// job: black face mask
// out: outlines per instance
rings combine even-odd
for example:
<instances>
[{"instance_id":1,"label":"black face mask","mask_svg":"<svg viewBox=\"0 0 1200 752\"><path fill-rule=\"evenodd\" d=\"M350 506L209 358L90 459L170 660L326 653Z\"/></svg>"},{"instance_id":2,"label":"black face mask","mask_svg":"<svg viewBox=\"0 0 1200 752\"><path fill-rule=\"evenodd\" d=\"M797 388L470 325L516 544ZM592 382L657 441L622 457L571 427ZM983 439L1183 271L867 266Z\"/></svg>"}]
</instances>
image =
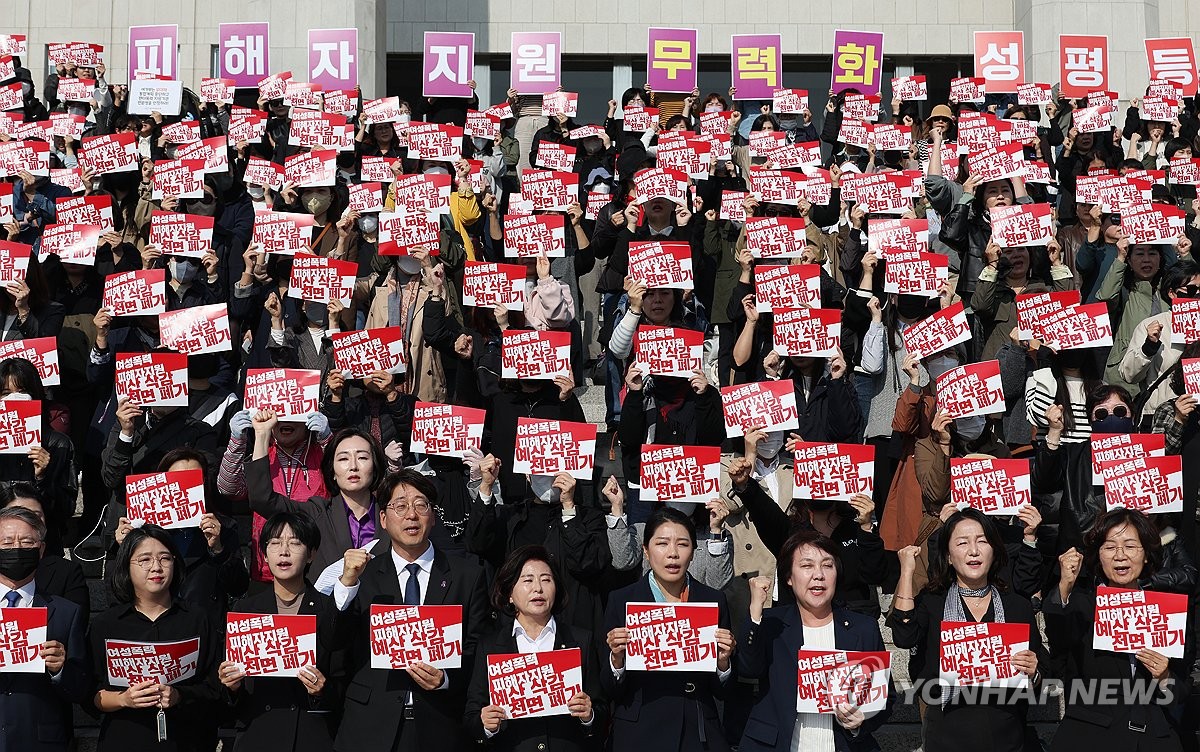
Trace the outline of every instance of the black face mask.
<instances>
[{"instance_id":1,"label":"black face mask","mask_svg":"<svg viewBox=\"0 0 1200 752\"><path fill-rule=\"evenodd\" d=\"M38 548L14 548L12 549L0 549L0 574L12 581L18 582L27 578L36 570L42 554Z\"/></svg>"},{"instance_id":2,"label":"black face mask","mask_svg":"<svg viewBox=\"0 0 1200 752\"><path fill-rule=\"evenodd\" d=\"M925 316L929 308L930 299L921 296L909 295L899 295L897 303L897 313L902 317L909 319L917 319Z\"/></svg>"},{"instance_id":3,"label":"black face mask","mask_svg":"<svg viewBox=\"0 0 1200 752\"><path fill-rule=\"evenodd\" d=\"M1103 419L1092 422L1092 428L1094 433L1110 434L1117 434L1132 433L1136 427L1133 418L1127 415L1122 416L1112 415L1106 415Z\"/></svg>"},{"instance_id":4,"label":"black face mask","mask_svg":"<svg viewBox=\"0 0 1200 752\"><path fill-rule=\"evenodd\" d=\"M834 508L838 502L831 500L809 500L807 504L810 510L821 512L827 511Z\"/></svg>"}]
</instances>

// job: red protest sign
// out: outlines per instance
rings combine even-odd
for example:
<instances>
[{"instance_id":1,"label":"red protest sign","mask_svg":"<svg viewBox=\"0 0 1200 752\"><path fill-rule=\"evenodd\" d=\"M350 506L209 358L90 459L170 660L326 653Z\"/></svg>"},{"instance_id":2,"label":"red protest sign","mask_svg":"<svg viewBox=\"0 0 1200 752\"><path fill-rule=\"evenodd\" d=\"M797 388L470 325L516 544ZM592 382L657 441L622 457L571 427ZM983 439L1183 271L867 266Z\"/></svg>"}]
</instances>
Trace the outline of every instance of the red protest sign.
<instances>
[{"instance_id":1,"label":"red protest sign","mask_svg":"<svg viewBox=\"0 0 1200 752\"><path fill-rule=\"evenodd\" d=\"M228 153L228 144L226 139L219 136L202 140L192 144L181 146L176 150L175 157L180 160L204 160L204 165L202 172L207 175L211 173L222 174L229 170Z\"/></svg>"},{"instance_id":2,"label":"red protest sign","mask_svg":"<svg viewBox=\"0 0 1200 752\"><path fill-rule=\"evenodd\" d=\"M639 325L634 338L634 360L644 375L691 378L694 371L702 370L704 337L703 332L683 327L670 327Z\"/></svg>"},{"instance_id":3,"label":"red protest sign","mask_svg":"<svg viewBox=\"0 0 1200 752\"><path fill-rule=\"evenodd\" d=\"M1200 359L1196 358L1185 358L1180 360L1185 389L1185 394L1194 395L1200 395Z\"/></svg>"},{"instance_id":4,"label":"red protest sign","mask_svg":"<svg viewBox=\"0 0 1200 752\"><path fill-rule=\"evenodd\" d=\"M744 436L746 431L757 426L768 432L799 428L797 405L793 382L785 380L760 382L724 387L720 389L727 438Z\"/></svg>"},{"instance_id":5,"label":"red protest sign","mask_svg":"<svg viewBox=\"0 0 1200 752\"><path fill-rule=\"evenodd\" d=\"M1134 459L1141 457L1165 457L1165 434L1104 434L1092 433L1090 443L1092 461L1093 481L1098 486L1101 482L1101 464Z\"/></svg>"},{"instance_id":6,"label":"red protest sign","mask_svg":"<svg viewBox=\"0 0 1200 752\"><path fill-rule=\"evenodd\" d=\"M941 253L927 253L900 251L892 251L886 256L884 292L909 295L918 295L928 297L938 297L943 284L947 282L949 274L948 257Z\"/></svg>"},{"instance_id":7,"label":"red protest sign","mask_svg":"<svg viewBox=\"0 0 1200 752\"><path fill-rule=\"evenodd\" d=\"M658 168L640 170L634 177L634 187L637 204L642 204L657 198L663 198L680 205L685 205L688 182L687 175L677 170Z\"/></svg>"},{"instance_id":8,"label":"red protest sign","mask_svg":"<svg viewBox=\"0 0 1200 752\"><path fill-rule=\"evenodd\" d=\"M255 185L269 187L275 190L280 190L285 181L285 173L282 165L254 156L250 156L242 180L248 185Z\"/></svg>"},{"instance_id":9,"label":"red protest sign","mask_svg":"<svg viewBox=\"0 0 1200 752\"><path fill-rule=\"evenodd\" d=\"M297 252L293 258L293 262L287 297L319 303L328 304L333 300L339 300L346 308L350 306L357 273L357 263Z\"/></svg>"},{"instance_id":10,"label":"red protest sign","mask_svg":"<svg viewBox=\"0 0 1200 752\"><path fill-rule=\"evenodd\" d=\"M207 103L231 104L236 94L236 84L233 79L211 78L202 78L199 94L201 101Z\"/></svg>"},{"instance_id":11,"label":"red protest sign","mask_svg":"<svg viewBox=\"0 0 1200 752\"><path fill-rule=\"evenodd\" d=\"M494 141L500 136L500 119L487 113L468 109L463 135L474 138L481 138ZM574 135L569 134L570 138L575 139Z\"/></svg>"},{"instance_id":12,"label":"red protest sign","mask_svg":"<svg viewBox=\"0 0 1200 752\"><path fill-rule=\"evenodd\" d=\"M399 213L381 212L379 216L378 245L380 255L409 255L421 251L427 252L431 255L439 255L440 245L440 222L436 214L424 212L411 212L405 211Z\"/></svg>"},{"instance_id":13,"label":"red protest sign","mask_svg":"<svg viewBox=\"0 0 1200 752\"><path fill-rule=\"evenodd\" d=\"M1093 91L1107 89L1109 79L1108 36L1071 35L1059 35L1061 96L1074 98L1083 97Z\"/></svg>"},{"instance_id":14,"label":"red protest sign","mask_svg":"<svg viewBox=\"0 0 1200 752\"><path fill-rule=\"evenodd\" d=\"M164 255L183 256L200 259L212 246L214 218L205 216L181 214L173 212L152 211L149 242L160 247Z\"/></svg>"},{"instance_id":15,"label":"red protest sign","mask_svg":"<svg viewBox=\"0 0 1200 752\"><path fill-rule=\"evenodd\" d=\"M783 89L773 93L772 112L780 114L800 114L809 108L808 91L804 89Z\"/></svg>"},{"instance_id":16,"label":"red protest sign","mask_svg":"<svg viewBox=\"0 0 1200 752\"><path fill-rule=\"evenodd\" d=\"M968 459L950 458L951 501L956 504L966 504L989 515L1016 515L1025 504L1031 503L1030 473L1029 461L1024 459L998 459L990 458Z\"/></svg>"},{"instance_id":17,"label":"red protest sign","mask_svg":"<svg viewBox=\"0 0 1200 752\"><path fill-rule=\"evenodd\" d=\"M32 246L5 240L0 242L0 285L6 285L11 282L23 281L27 272L32 251Z\"/></svg>"},{"instance_id":18,"label":"red protest sign","mask_svg":"<svg viewBox=\"0 0 1200 752\"><path fill-rule=\"evenodd\" d=\"M150 681L162 684L174 684L196 676L199 657L199 637L173 642L140 642L105 639L106 672L108 684L115 687L126 687Z\"/></svg>"},{"instance_id":19,"label":"red protest sign","mask_svg":"<svg viewBox=\"0 0 1200 752\"><path fill-rule=\"evenodd\" d=\"M186 160L169 160L155 162L152 180L152 199L159 200L166 198L191 199L203 197L204 160L188 159Z\"/></svg>"},{"instance_id":20,"label":"red protest sign","mask_svg":"<svg viewBox=\"0 0 1200 752\"><path fill-rule=\"evenodd\" d=\"M0 401L0 455L27 455L31 448L42 446L42 402L38 400L10 400Z\"/></svg>"},{"instance_id":21,"label":"red protest sign","mask_svg":"<svg viewBox=\"0 0 1200 752\"><path fill-rule=\"evenodd\" d=\"M732 115L732 111L715 111L713 112L705 112L699 115L699 125L700 133L706 135L728 134ZM646 130L651 126L648 123ZM655 117L657 117L657 111L655 111Z\"/></svg>"},{"instance_id":22,"label":"red protest sign","mask_svg":"<svg viewBox=\"0 0 1200 752\"><path fill-rule=\"evenodd\" d=\"M309 250L312 233L311 229L315 222L313 215L304 213L295 213L275 212L268 210L256 210L254 226L253 240L266 252L281 255L289 255Z\"/></svg>"},{"instance_id":23,"label":"red protest sign","mask_svg":"<svg viewBox=\"0 0 1200 752\"><path fill-rule=\"evenodd\" d=\"M973 175L979 175L983 181L999 180L1005 178L1018 177L1023 176L1026 164L1023 151L1023 145L1019 143L1011 143L1002 145L997 148L970 154L970 167Z\"/></svg>"},{"instance_id":24,"label":"red protest sign","mask_svg":"<svg viewBox=\"0 0 1200 752\"><path fill-rule=\"evenodd\" d=\"M555 142L539 141L538 146L538 151L535 165L551 171L570 171L574 169L576 158L576 148L571 146Z\"/></svg>"},{"instance_id":25,"label":"red protest sign","mask_svg":"<svg viewBox=\"0 0 1200 752\"><path fill-rule=\"evenodd\" d=\"M1050 204L1035 203L996 207L991 212L993 241L1002 248L1045 245L1053 236L1053 223Z\"/></svg>"},{"instance_id":26,"label":"red protest sign","mask_svg":"<svg viewBox=\"0 0 1200 752\"><path fill-rule=\"evenodd\" d=\"M1147 203L1140 206L1123 209L1121 215L1121 229L1129 238L1130 244L1175 244L1185 230L1186 218L1184 210L1174 205L1157 203L1153 204Z\"/></svg>"},{"instance_id":27,"label":"red protest sign","mask_svg":"<svg viewBox=\"0 0 1200 752\"><path fill-rule=\"evenodd\" d=\"M913 196L908 192L906 182L898 173L874 173L868 174L850 173L843 175L841 182L843 199L857 202L869 213L899 214L911 210Z\"/></svg>"},{"instance_id":28,"label":"red protest sign","mask_svg":"<svg viewBox=\"0 0 1200 752\"><path fill-rule=\"evenodd\" d=\"M509 719L569 715L568 701L582 690L581 650L577 647L559 650L520 654L493 654L487 656L490 704L502 707Z\"/></svg>"},{"instance_id":29,"label":"red protest sign","mask_svg":"<svg viewBox=\"0 0 1200 752\"><path fill-rule=\"evenodd\" d=\"M715 672L717 668L717 648L716 633L719 623L719 609L716 603L634 603L626 603L625 624L629 639L626 650L626 669L632 671Z\"/></svg>"},{"instance_id":30,"label":"red protest sign","mask_svg":"<svg viewBox=\"0 0 1200 752\"><path fill-rule=\"evenodd\" d=\"M103 233L114 232L112 197L106 193L93 196L61 197L55 200L55 219L58 224L94 225L100 227Z\"/></svg>"},{"instance_id":31,"label":"red protest sign","mask_svg":"<svg viewBox=\"0 0 1200 752\"><path fill-rule=\"evenodd\" d=\"M550 257L565 257L565 217L560 214L540 214L542 215L519 216L508 215L503 218L505 255L521 258L536 258L543 255Z\"/></svg>"},{"instance_id":32,"label":"red protest sign","mask_svg":"<svg viewBox=\"0 0 1200 752\"><path fill-rule=\"evenodd\" d=\"M244 408L253 411L272 410L282 422L304 422L308 416L319 410L321 372L317 370L297 369L248 369L246 375Z\"/></svg>"},{"instance_id":33,"label":"red protest sign","mask_svg":"<svg viewBox=\"0 0 1200 752\"><path fill-rule=\"evenodd\" d=\"M564 472L579 480L590 480L593 471L597 431L596 424L518 417L517 436L514 451L513 472L534 475L552 476Z\"/></svg>"},{"instance_id":34,"label":"red protest sign","mask_svg":"<svg viewBox=\"0 0 1200 752\"><path fill-rule=\"evenodd\" d=\"M833 714L837 706L846 704L856 708L868 716L883 710L888 703L891 655L888 651L865 652L800 649L797 655L798 678L797 713Z\"/></svg>"},{"instance_id":35,"label":"red protest sign","mask_svg":"<svg viewBox=\"0 0 1200 752\"><path fill-rule=\"evenodd\" d=\"M890 260L889 252L894 251L925 253L930 251L929 236L929 223L927 219L871 219L868 232L870 246L875 249L886 259Z\"/></svg>"},{"instance_id":36,"label":"red protest sign","mask_svg":"<svg viewBox=\"0 0 1200 752\"><path fill-rule=\"evenodd\" d=\"M451 188L451 179L449 175L434 174L398 175L393 186L395 201L395 212L411 212L448 214Z\"/></svg>"},{"instance_id":37,"label":"red protest sign","mask_svg":"<svg viewBox=\"0 0 1200 752\"><path fill-rule=\"evenodd\" d=\"M656 164L663 168L683 173L693 180L700 180L707 179L710 165L711 143L705 140L695 139L681 139L665 144L660 140L656 157Z\"/></svg>"},{"instance_id":38,"label":"red protest sign","mask_svg":"<svg viewBox=\"0 0 1200 752\"><path fill-rule=\"evenodd\" d=\"M643 444L641 450L640 476L641 500L651 502L706 503L719 497L721 468L720 447Z\"/></svg>"},{"instance_id":39,"label":"red protest sign","mask_svg":"<svg viewBox=\"0 0 1200 752\"><path fill-rule=\"evenodd\" d=\"M403 669L415 663L424 663L439 669L461 668L463 653L463 618L462 605L399 606L370 604L370 633L371 665L372 669Z\"/></svg>"},{"instance_id":40,"label":"red protest sign","mask_svg":"<svg viewBox=\"0 0 1200 752\"><path fill-rule=\"evenodd\" d=\"M315 615L256 614L229 612L226 617L225 659L239 665L247 676L272 677L297 677L303 668L316 666L317 626Z\"/></svg>"},{"instance_id":41,"label":"red protest sign","mask_svg":"<svg viewBox=\"0 0 1200 752\"><path fill-rule=\"evenodd\" d=\"M986 97L986 83L983 78L973 77L959 77L951 79L950 83L949 102L954 103L983 103Z\"/></svg>"},{"instance_id":42,"label":"red protest sign","mask_svg":"<svg viewBox=\"0 0 1200 752\"><path fill-rule=\"evenodd\" d=\"M565 331L528 331L510 329L503 332L502 353L502 378L523 379L542 379L551 380L557 376L567 376L571 375L570 333Z\"/></svg>"},{"instance_id":43,"label":"red protest sign","mask_svg":"<svg viewBox=\"0 0 1200 752\"><path fill-rule=\"evenodd\" d=\"M1193 158L1181 155L1172 159L1169 164L1169 171L1171 183L1179 185L1200 185L1200 158Z\"/></svg>"},{"instance_id":44,"label":"red protest sign","mask_svg":"<svg viewBox=\"0 0 1200 752\"><path fill-rule=\"evenodd\" d=\"M335 367L342 371L345 377L355 379L365 378L377 371L401 373L405 370L405 343L401 328L397 326L331 334Z\"/></svg>"},{"instance_id":45,"label":"red protest sign","mask_svg":"<svg viewBox=\"0 0 1200 752\"><path fill-rule=\"evenodd\" d=\"M159 314L160 335L163 346L189 355L228 351L232 350L232 346L227 305L223 303L203 306L196 306L180 310Z\"/></svg>"},{"instance_id":46,"label":"red protest sign","mask_svg":"<svg viewBox=\"0 0 1200 752\"><path fill-rule=\"evenodd\" d=\"M103 291L102 306L111 310L113 316L156 314L166 311L166 294L165 269L148 269L111 274L106 277Z\"/></svg>"},{"instance_id":47,"label":"red protest sign","mask_svg":"<svg viewBox=\"0 0 1200 752\"><path fill-rule=\"evenodd\" d=\"M15 140L0 143L0 169L9 176L16 176L23 171L28 172L36 177L48 176L50 167L49 156L49 146L47 142L31 140ZM78 160L83 164L82 151Z\"/></svg>"},{"instance_id":48,"label":"red protest sign","mask_svg":"<svg viewBox=\"0 0 1200 752\"><path fill-rule=\"evenodd\" d=\"M996 359L984 362L963 365L946 372L936 379L937 407L951 418L970 417L1004 412L1006 408L1000 373L1000 365Z\"/></svg>"},{"instance_id":49,"label":"red protest sign","mask_svg":"<svg viewBox=\"0 0 1200 752\"><path fill-rule=\"evenodd\" d=\"M331 150L315 150L305 153L298 154L285 158L284 166L286 182L292 183L299 188L312 187L335 186L337 173L336 164L337 151Z\"/></svg>"},{"instance_id":50,"label":"red protest sign","mask_svg":"<svg viewBox=\"0 0 1200 752\"><path fill-rule=\"evenodd\" d=\"M571 118L576 117L578 113L578 93L562 91L545 92L542 97L541 113L542 117L554 117L560 115L564 115Z\"/></svg>"},{"instance_id":51,"label":"red protest sign","mask_svg":"<svg viewBox=\"0 0 1200 752\"><path fill-rule=\"evenodd\" d=\"M1200 300L1194 299L1176 299L1172 301L1171 332L1172 340L1187 344L1200 341Z\"/></svg>"},{"instance_id":52,"label":"red protest sign","mask_svg":"<svg viewBox=\"0 0 1200 752\"><path fill-rule=\"evenodd\" d=\"M1075 128L1082 133L1103 133L1113 128L1113 118L1116 108L1110 104L1091 106L1075 110L1072 114L1072 121Z\"/></svg>"},{"instance_id":53,"label":"red protest sign","mask_svg":"<svg viewBox=\"0 0 1200 752\"><path fill-rule=\"evenodd\" d=\"M43 337L0 342L0 361L12 358L22 358L31 362L37 370L43 386L57 386L61 384L61 376L56 337Z\"/></svg>"},{"instance_id":54,"label":"red protest sign","mask_svg":"<svg viewBox=\"0 0 1200 752\"><path fill-rule=\"evenodd\" d=\"M486 410L454 405L422 402L418 401L414 409L410 449L413 453L462 458L471 450L481 446L486 414Z\"/></svg>"},{"instance_id":55,"label":"red protest sign","mask_svg":"<svg viewBox=\"0 0 1200 752\"><path fill-rule=\"evenodd\" d=\"M690 244L685 242L674 242L647 241L630 243L628 254L628 275L630 279L641 281L650 289L663 288L691 290L693 286L693 276L692 253Z\"/></svg>"},{"instance_id":56,"label":"red protest sign","mask_svg":"<svg viewBox=\"0 0 1200 752\"><path fill-rule=\"evenodd\" d=\"M858 494L873 494L875 472L874 468L875 448L869 445L811 442L798 442L794 450L794 466L793 499L848 501Z\"/></svg>"},{"instance_id":57,"label":"red protest sign","mask_svg":"<svg viewBox=\"0 0 1200 752\"><path fill-rule=\"evenodd\" d=\"M867 149L871 144L871 133L870 124L864 120L857 118L844 118L839 128L838 140L845 144Z\"/></svg>"},{"instance_id":58,"label":"red protest sign","mask_svg":"<svg viewBox=\"0 0 1200 752\"><path fill-rule=\"evenodd\" d=\"M1039 321L1041 332L1046 338L1045 342L1056 351L1102 347L1111 347L1113 343L1113 332L1106 303L1100 302L1086 305L1073 305L1049 315Z\"/></svg>"},{"instance_id":59,"label":"red protest sign","mask_svg":"<svg viewBox=\"0 0 1200 752\"><path fill-rule=\"evenodd\" d=\"M821 305L820 279L821 267L815 264L775 266L758 265L754 270L756 310L761 313L769 313L776 308L797 308Z\"/></svg>"},{"instance_id":60,"label":"red protest sign","mask_svg":"<svg viewBox=\"0 0 1200 752\"><path fill-rule=\"evenodd\" d=\"M1024 80L1024 40L1022 31L975 31L974 39L975 74L986 81L987 91L993 93L1013 93Z\"/></svg>"},{"instance_id":61,"label":"red protest sign","mask_svg":"<svg viewBox=\"0 0 1200 752\"><path fill-rule=\"evenodd\" d=\"M1133 654L1148 648L1168 658L1182 658L1187 634L1188 594L1114 588L1102 585L1097 587L1092 649Z\"/></svg>"},{"instance_id":62,"label":"red protest sign","mask_svg":"<svg viewBox=\"0 0 1200 752\"><path fill-rule=\"evenodd\" d=\"M1181 512L1183 508L1183 490L1182 459L1181 455L1166 455L1157 457L1140 457L1132 459L1098 463L1105 492L1106 509L1126 508L1149 514Z\"/></svg>"},{"instance_id":63,"label":"red protest sign","mask_svg":"<svg viewBox=\"0 0 1200 752\"><path fill-rule=\"evenodd\" d=\"M783 357L833 357L839 353L841 318L841 311L837 309L799 308L773 309L773 350Z\"/></svg>"},{"instance_id":64,"label":"red protest sign","mask_svg":"<svg viewBox=\"0 0 1200 752\"><path fill-rule=\"evenodd\" d=\"M633 107L631 108L625 108L623 112L623 131L630 132L638 132L643 133L651 129L655 120L659 118L659 110L656 108L645 108Z\"/></svg>"},{"instance_id":65,"label":"red protest sign","mask_svg":"<svg viewBox=\"0 0 1200 752\"><path fill-rule=\"evenodd\" d=\"M1145 45L1150 78L1169 81L1182 87L1182 91L1185 96L1195 96L1198 90L1197 83L1197 62L1192 40L1187 36L1177 38L1158 38L1145 40Z\"/></svg>"},{"instance_id":66,"label":"red protest sign","mask_svg":"<svg viewBox=\"0 0 1200 752\"><path fill-rule=\"evenodd\" d=\"M963 302L959 301L946 308L942 309L904 329L901 334L907 352L920 360L967 341L971 338L971 330L965 314Z\"/></svg>"},{"instance_id":67,"label":"red protest sign","mask_svg":"<svg viewBox=\"0 0 1200 752\"><path fill-rule=\"evenodd\" d=\"M912 144L912 127L889 123L872 126L870 130L871 138L877 150L881 151L894 150L906 150Z\"/></svg>"},{"instance_id":68,"label":"red protest sign","mask_svg":"<svg viewBox=\"0 0 1200 752\"><path fill-rule=\"evenodd\" d=\"M768 217L746 217L745 222L746 246L751 252L752 257L762 259L787 258L799 258L804 254L806 247L806 226L804 218Z\"/></svg>"},{"instance_id":69,"label":"red protest sign","mask_svg":"<svg viewBox=\"0 0 1200 752\"><path fill-rule=\"evenodd\" d=\"M188 144L197 142L201 140L199 121L181 121L162 127L162 135L169 143L176 144Z\"/></svg>"},{"instance_id":70,"label":"red protest sign","mask_svg":"<svg viewBox=\"0 0 1200 752\"><path fill-rule=\"evenodd\" d=\"M409 143L409 157L415 159L454 162L461 158L461 145L463 137L463 127L437 123L429 123L411 122L406 132Z\"/></svg>"},{"instance_id":71,"label":"red protest sign","mask_svg":"<svg viewBox=\"0 0 1200 752\"><path fill-rule=\"evenodd\" d=\"M356 183L348 186L349 203L348 208L350 212L359 212L360 214L381 212L384 207L380 182L372 183Z\"/></svg>"},{"instance_id":72,"label":"red protest sign","mask_svg":"<svg viewBox=\"0 0 1200 752\"><path fill-rule=\"evenodd\" d=\"M138 149L136 133L129 132L109 135L86 137L82 139L78 155L79 165L95 174L114 173L139 170L141 157Z\"/></svg>"},{"instance_id":73,"label":"red protest sign","mask_svg":"<svg viewBox=\"0 0 1200 752\"><path fill-rule=\"evenodd\" d=\"M1018 322L1017 327L1018 337L1023 340L1037 339L1048 342L1041 323L1052 315L1080 303L1081 299L1079 290L1026 294L1016 295L1016 305Z\"/></svg>"},{"instance_id":74,"label":"red protest sign","mask_svg":"<svg viewBox=\"0 0 1200 752\"><path fill-rule=\"evenodd\" d=\"M1017 85L1018 105L1033 105L1042 106L1050 104L1053 100L1052 85L1045 83L1030 82Z\"/></svg>"},{"instance_id":75,"label":"red protest sign","mask_svg":"<svg viewBox=\"0 0 1200 752\"><path fill-rule=\"evenodd\" d=\"M12 673L45 674L46 670L44 658L41 653L41 647L47 640L48 609L44 607L18 608L0 608L0 673Z\"/></svg>"},{"instance_id":76,"label":"red protest sign","mask_svg":"<svg viewBox=\"0 0 1200 752\"><path fill-rule=\"evenodd\" d=\"M928 95L926 76L922 75L915 75L892 78L892 85L893 97L900 101L927 101Z\"/></svg>"},{"instance_id":77,"label":"red protest sign","mask_svg":"<svg viewBox=\"0 0 1200 752\"><path fill-rule=\"evenodd\" d=\"M360 170L360 179L367 182L391 183L397 178L392 170L392 166L400 159L396 157L374 157L363 155ZM450 178L448 176L430 175L431 178L442 177Z\"/></svg>"},{"instance_id":78,"label":"red protest sign","mask_svg":"<svg viewBox=\"0 0 1200 752\"><path fill-rule=\"evenodd\" d=\"M509 310L523 310L525 298L527 270L525 266L517 264L499 264L466 260L463 279L462 300L464 305L486 308L491 308L501 303Z\"/></svg>"},{"instance_id":79,"label":"red protest sign","mask_svg":"<svg viewBox=\"0 0 1200 752\"><path fill-rule=\"evenodd\" d=\"M194 469L146 474L130 475L126 477L126 516L132 521L141 521L168 529L198 527L206 511L204 471L198 468Z\"/></svg>"},{"instance_id":80,"label":"red protest sign","mask_svg":"<svg viewBox=\"0 0 1200 752\"><path fill-rule=\"evenodd\" d=\"M521 198L532 203L531 209L535 211L565 211L578 200L579 183L580 177L577 173L556 171L528 170L521 175Z\"/></svg>"},{"instance_id":81,"label":"red protest sign","mask_svg":"<svg viewBox=\"0 0 1200 752\"><path fill-rule=\"evenodd\" d=\"M188 406L188 383L187 356L179 353L153 352L140 354L117 354L115 358L115 388L118 399L124 399L140 407L167 406Z\"/></svg>"},{"instance_id":82,"label":"red protest sign","mask_svg":"<svg viewBox=\"0 0 1200 752\"><path fill-rule=\"evenodd\" d=\"M1028 687L1028 677L1011 664L1012 654L1029 649L1030 625L1022 623L974 622L942 621L940 627L939 673L941 681L951 686Z\"/></svg>"},{"instance_id":83,"label":"red protest sign","mask_svg":"<svg viewBox=\"0 0 1200 752\"><path fill-rule=\"evenodd\" d=\"M102 230L100 226L79 224L52 224L45 227L43 231L39 260L44 261L48 255L57 255L62 262L89 266L95 265L97 247Z\"/></svg>"}]
</instances>

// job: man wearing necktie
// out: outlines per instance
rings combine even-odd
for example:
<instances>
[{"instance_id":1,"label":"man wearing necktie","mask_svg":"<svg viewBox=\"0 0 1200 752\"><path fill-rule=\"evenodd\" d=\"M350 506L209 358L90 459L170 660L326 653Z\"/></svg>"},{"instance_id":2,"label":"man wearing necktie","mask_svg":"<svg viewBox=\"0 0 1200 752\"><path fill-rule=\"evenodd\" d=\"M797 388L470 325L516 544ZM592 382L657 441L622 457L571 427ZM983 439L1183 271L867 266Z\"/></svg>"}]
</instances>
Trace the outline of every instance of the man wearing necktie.
<instances>
[{"instance_id":1,"label":"man wearing necktie","mask_svg":"<svg viewBox=\"0 0 1200 752\"><path fill-rule=\"evenodd\" d=\"M86 658L85 627L79 606L63 598L36 592L36 569L45 548L46 526L31 510L18 507L0 509L0 604L5 622L16 617L9 609L46 608L47 612L46 641L37 647L45 663L45 671L30 673L0 673L0 752L32 751L37 752L66 752L73 736L72 703L87 703L91 681ZM4 650L6 666L14 657Z\"/></svg>"},{"instance_id":2,"label":"man wearing necktie","mask_svg":"<svg viewBox=\"0 0 1200 752\"><path fill-rule=\"evenodd\" d=\"M429 479L411 468L388 475L376 496L382 503L379 522L391 543L387 555L370 556L363 548L345 551L343 572L332 593L339 609L352 612L355 624L350 663L351 680L347 688L344 714L335 744L335 751L358 752L369 749L414 752L424 749L467 750L469 743L462 726L467 687L466 667L473 666L475 646L488 609L483 567L438 550L428 540L435 523L436 488ZM370 668L369 617L371 603L394 605L461 605L463 610L463 669L441 670L420 662L400 671Z\"/></svg>"}]
</instances>

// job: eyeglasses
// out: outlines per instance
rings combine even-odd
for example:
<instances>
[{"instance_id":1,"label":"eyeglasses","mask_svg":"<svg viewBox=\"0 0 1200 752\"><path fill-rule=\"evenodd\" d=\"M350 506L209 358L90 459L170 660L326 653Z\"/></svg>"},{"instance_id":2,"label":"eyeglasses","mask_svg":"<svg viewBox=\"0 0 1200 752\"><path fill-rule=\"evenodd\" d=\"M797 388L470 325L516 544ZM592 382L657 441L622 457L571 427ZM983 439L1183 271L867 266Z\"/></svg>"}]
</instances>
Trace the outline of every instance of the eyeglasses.
<instances>
[{"instance_id":1,"label":"eyeglasses","mask_svg":"<svg viewBox=\"0 0 1200 752\"><path fill-rule=\"evenodd\" d=\"M266 547L268 551L293 550L297 550L304 547L304 543L298 539L294 538L281 539L277 538L273 538L267 542Z\"/></svg>"},{"instance_id":2,"label":"eyeglasses","mask_svg":"<svg viewBox=\"0 0 1200 752\"><path fill-rule=\"evenodd\" d=\"M423 516L429 514L432 509L432 505L426 499L418 499L411 502L394 502L387 505L387 509L400 516L407 515L410 510L415 510L417 514Z\"/></svg>"},{"instance_id":3,"label":"eyeglasses","mask_svg":"<svg viewBox=\"0 0 1200 752\"><path fill-rule=\"evenodd\" d=\"M1109 409L1101 407L1096 409L1093 414L1093 420L1102 421L1111 415L1118 418L1124 418L1129 416L1129 409L1124 405L1117 405L1112 408L1111 413Z\"/></svg>"},{"instance_id":4,"label":"eyeglasses","mask_svg":"<svg viewBox=\"0 0 1200 752\"><path fill-rule=\"evenodd\" d=\"M41 541L30 537L23 537L21 538L5 538L0 541L0 549L27 548L35 548L39 545Z\"/></svg>"},{"instance_id":5,"label":"eyeglasses","mask_svg":"<svg viewBox=\"0 0 1200 752\"><path fill-rule=\"evenodd\" d=\"M149 556L142 556L132 560L132 563L144 570L150 570L153 564L157 563L160 568L165 569L173 567L174 563L174 557L169 554L164 554L157 557Z\"/></svg>"},{"instance_id":6,"label":"eyeglasses","mask_svg":"<svg viewBox=\"0 0 1200 752\"><path fill-rule=\"evenodd\" d=\"M1139 544L1134 543L1121 545L1109 543L1100 546L1100 552L1108 556L1112 556L1119 552L1129 555L1135 555L1143 552L1143 547Z\"/></svg>"}]
</instances>

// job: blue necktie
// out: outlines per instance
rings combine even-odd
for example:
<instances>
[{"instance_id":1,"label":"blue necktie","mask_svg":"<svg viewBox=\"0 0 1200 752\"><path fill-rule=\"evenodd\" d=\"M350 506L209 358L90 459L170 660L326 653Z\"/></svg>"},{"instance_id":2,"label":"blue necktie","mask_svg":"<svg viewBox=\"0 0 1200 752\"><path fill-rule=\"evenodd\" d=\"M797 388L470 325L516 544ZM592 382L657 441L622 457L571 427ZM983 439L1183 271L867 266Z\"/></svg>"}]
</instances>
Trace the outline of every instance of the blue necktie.
<instances>
[{"instance_id":1,"label":"blue necktie","mask_svg":"<svg viewBox=\"0 0 1200 752\"><path fill-rule=\"evenodd\" d=\"M417 577L420 570L420 565L414 563L406 566L405 569L409 576L404 590L403 605L417 606L421 604L421 599L420 584Z\"/></svg>"},{"instance_id":2,"label":"blue necktie","mask_svg":"<svg viewBox=\"0 0 1200 752\"><path fill-rule=\"evenodd\" d=\"M5 597L9 608L15 608L18 602L21 598L21 594L17 591L14 590L7 593Z\"/></svg>"}]
</instances>

